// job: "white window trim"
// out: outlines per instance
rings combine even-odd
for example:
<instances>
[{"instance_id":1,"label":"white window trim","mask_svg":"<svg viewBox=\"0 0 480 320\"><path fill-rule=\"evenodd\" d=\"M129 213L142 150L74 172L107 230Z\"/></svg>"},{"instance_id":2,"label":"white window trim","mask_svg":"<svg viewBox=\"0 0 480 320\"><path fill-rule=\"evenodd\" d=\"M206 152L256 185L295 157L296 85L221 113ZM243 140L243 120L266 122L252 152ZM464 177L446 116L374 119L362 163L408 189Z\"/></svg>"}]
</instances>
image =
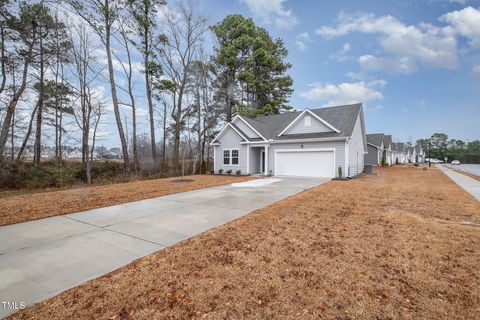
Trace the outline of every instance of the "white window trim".
<instances>
[{"instance_id":1,"label":"white window trim","mask_svg":"<svg viewBox=\"0 0 480 320\"><path fill-rule=\"evenodd\" d=\"M238 148L231 148L227 149L222 149L222 166L235 167L241 166L240 165L240 153ZM232 151L235 150L238 152L238 164L232 164L232 159L233 159L232 155ZM225 156L224 155L224 151L229 151L229 164L224 164L224 160Z\"/></svg>"},{"instance_id":2,"label":"white window trim","mask_svg":"<svg viewBox=\"0 0 480 320\"><path fill-rule=\"evenodd\" d=\"M320 117L310 110L308 109L304 109L286 128L282 130L278 136L280 136L284 134L286 132L296 123L300 120L305 113L308 113L315 118L321 122L326 126L334 131L338 133L340 133L340 131L330 124Z\"/></svg>"}]
</instances>

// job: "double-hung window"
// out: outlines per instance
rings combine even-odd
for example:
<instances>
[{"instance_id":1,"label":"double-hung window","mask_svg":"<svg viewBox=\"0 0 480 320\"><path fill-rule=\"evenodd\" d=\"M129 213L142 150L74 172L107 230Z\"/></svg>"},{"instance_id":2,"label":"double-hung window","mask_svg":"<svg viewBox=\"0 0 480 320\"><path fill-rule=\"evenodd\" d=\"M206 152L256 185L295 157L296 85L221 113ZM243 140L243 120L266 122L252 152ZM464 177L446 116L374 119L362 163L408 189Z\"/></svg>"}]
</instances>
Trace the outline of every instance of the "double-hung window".
<instances>
[{"instance_id":1,"label":"double-hung window","mask_svg":"<svg viewBox=\"0 0 480 320\"><path fill-rule=\"evenodd\" d=\"M223 153L223 164L226 165L230 165L230 150L224 150Z\"/></svg>"},{"instance_id":2,"label":"double-hung window","mask_svg":"<svg viewBox=\"0 0 480 320\"><path fill-rule=\"evenodd\" d=\"M239 163L239 150L231 150L231 164L234 165L238 165Z\"/></svg>"},{"instance_id":3,"label":"double-hung window","mask_svg":"<svg viewBox=\"0 0 480 320\"><path fill-rule=\"evenodd\" d=\"M238 165L239 163L239 150L237 149L225 149L227 150L223 150L223 164L226 165Z\"/></svg>"}]
</instances>

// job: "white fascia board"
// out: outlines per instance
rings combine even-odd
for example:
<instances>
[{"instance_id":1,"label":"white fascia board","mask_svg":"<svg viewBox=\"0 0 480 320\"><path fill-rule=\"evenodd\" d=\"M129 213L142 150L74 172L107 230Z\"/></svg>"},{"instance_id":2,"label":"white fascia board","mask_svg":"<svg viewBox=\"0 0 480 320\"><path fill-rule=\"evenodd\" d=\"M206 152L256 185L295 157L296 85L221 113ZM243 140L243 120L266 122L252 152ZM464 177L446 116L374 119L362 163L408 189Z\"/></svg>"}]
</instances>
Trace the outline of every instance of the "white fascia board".
<instances>
[{"instance_id":1,"label":"white fascia board","mask_svg":"<svg viewBox=\"0 0 480 320\"><path fill-rule=\"evenodd\" d=\"M282 135L290 129L293 125L297 123L305 113L308 113L315 118L334 131L338 133L340 133L340 131L330 124L320 117L314 113L309 109L304 109L287 127L282 130L278 136L280 136Z\"/></svg>"},{"instance_id":2,"label":"white fascia board","mask_svg":"<svg viewBox=\"0 0 480 320\"><path fill-rule=\"evenodd\" d=\"M367 146L368 145L378 148L376 149L380 149L380 147L369 142L367 142Z\"/></svg>"},{"instance_id":3,"label":"white fascia board","mask_svg":"<svg viewBox=\"0 0 480 320\"><path fill-rule=\"evenodd\" d=\"M248 138L247 138L234 127L231 123L227 123L225 126L213 140L214 141L216 141L225 131L229 126L231 128L244 139L248 142L249 141ZM216 145L212 143L211 145Z\"/></svg>"},{"instance_id":4,"label":"white fascia board","mask_svg":"<svg viewBox=\"0 0 480 320\"><path fill-rule=\"evenodd\" d=\"M251 129L260 137L266 141L268 140L262 135L252 126L242 117L239 115L238 115L234 118L237 119L237 118L241 120Z\"/></svg>"},{"instance_id":5,"label":"white fascia board","mask_svg":"<svg viewBox=\"0 0 480 320\"><path fill-rule=\"evenodd\" d=\"M334 141L342 141L347 140L347 137L334 137L332 138L318 138L302 139L298 139L278 140L270 140L269 143L272 144L291 143L298 143L315 142Z\"/></svg>"}]
</instances>

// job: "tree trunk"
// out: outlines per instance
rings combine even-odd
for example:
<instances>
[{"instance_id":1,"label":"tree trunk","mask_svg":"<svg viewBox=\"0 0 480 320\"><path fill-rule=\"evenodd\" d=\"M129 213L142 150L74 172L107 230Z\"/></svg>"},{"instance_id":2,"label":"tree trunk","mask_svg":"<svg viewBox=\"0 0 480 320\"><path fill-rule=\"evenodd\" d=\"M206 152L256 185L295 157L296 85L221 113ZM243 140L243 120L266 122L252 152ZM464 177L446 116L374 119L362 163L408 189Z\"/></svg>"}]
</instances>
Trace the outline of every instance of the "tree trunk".
<instances>
[{"instance_id":1,"label":"tree trunk","mask_svg":"<svg viewBox=\"0 0 480 320\"><path fill-rule=\"evenodd\" d=\"M6 63L5 50L5 31L3 26L0 26L0 38L1 54L0 58L1 68L1 73L2 77L0 85L0 94L2 93L5 88L7 75L6 74L5 61Z\"/></svg>"},{"instance_id":2,"label":"tree trunk","mask_svg":"<svg viewBox=\"0 0 480 320\"><path fill-rule=\"evenodd\" d=\"M146 91L147 97L149 116L150 132L151 139L152 157L155 168L157 165L157 161L156 140L155 135L154 118L154 114L152 98L151 86L149 73L148 68L149 60L149 56L148 49L149 51L148 42L148 29L149 28L145 27L145 39L144 37L145 45L145 56L144 60L145 76Z\"/></svg>"},{"instance_id":3,"label":"tree trunk","mask_svg":"<svg viewBox=\"0 0 480 320\"><path fill-rule=\"evenodd\" d=\"M5 147L9 133L9 129L16 106L18 102L26 87L27 80L28 76L28 70L32 56L33 46L34 41L32 41L25 59L23 72L22 75L22 81L18 91L14 95L12 99L9 103L6 110L3 123L2 128L0 135L0 163L2 163L4 159L4 155ZM35 40L35 32L33 37Z\"/></svg>"},{"instance_id":4,"label":"tree trunk","mask_svg":"<svg viewBox=\"0 0 480 320\"><path fill-rule=\"evenodd\" d=\"M43 41L44 40L40 39L40 80L39 95L37 104L38 106L36 124L35 138L34 151L34 157L33 162L36 164L40 163L41 153L41 137L43 117L43 111L44 89L44 62L43 45Z\"/></svg>"},{"instance_id":5,"label":"tree trunk","mask_svg":"<svg viewBox=\"0 0 480 320\"><path fill-rule=\"evenodd\" d=\"M127 144L126 139L123 128L119 107L118 99L116 90L116 86L114 73L112 57L110 39L110 33L111 31L109 18L107 16L105 27L105 42L107 54L108 67L110 82L112 100L116 122L120 140L122 149L123 157L123 170L125 175L127 175L129 171L129 160ZM106 0L105 3L108 11L108 0Z\"/></svg>"},{"instance_id":6,"label":"tree trunk","mask_svg":"<svg viewBox=\"0 0 480 320\"><path fill-rule=\"evenodd\" d=\"M35 114L36 114L38 108L38 104L37 103L33 111L32 112L27 130L26 135L22 144L17 154L17 160L21 159L22 156L27 144L31 134L33 126L33 122L35 118Z\"/></svg>"},{"instance_id":7,"label":"tree trunk","mask_svg":"<svg viewBox=\"0 0 480 320\"><path fill-rule=\"evenodd\" d=\"M166 144L167 138L166 134L167 132L166 128L167 110L167 105L164 101L163 120L163 135L162 154L162 167L164 172L165 172L166 164Z\"/></svg>"}]
</instances>

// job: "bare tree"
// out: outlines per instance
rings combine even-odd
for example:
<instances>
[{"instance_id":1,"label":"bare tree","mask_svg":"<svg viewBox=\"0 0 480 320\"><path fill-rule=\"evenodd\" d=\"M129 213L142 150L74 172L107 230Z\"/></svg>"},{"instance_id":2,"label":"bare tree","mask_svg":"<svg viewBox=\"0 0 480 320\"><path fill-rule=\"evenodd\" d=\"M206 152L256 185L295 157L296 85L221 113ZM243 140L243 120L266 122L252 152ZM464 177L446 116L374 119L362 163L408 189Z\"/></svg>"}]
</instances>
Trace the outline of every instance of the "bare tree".
<instances>
[{"instance_id":1,"label":"bare tree","mask_svg":"<svg viewBox=\"0 0 480 320\"><path fill-rule=\"evenodd\" d=\"M15 34L13 40L18 41L24 46L18 50L23 62L23 69L20 84L15 93L7 104L6 110L4 116L0 134L0 164L4 159L4 152L9 133L12 120L18 102L26 89L29 71L29 68L35 56L34 48L38 41L39 33L39 29L45 16L45 6L38 4L31 5L22 5L20 8L20 16L17 18L13 18L10 24L12 30Z\"/></svg>"},{"instance_id":2,"label":"bare tree","mask_svg":"<svg viewBox=\"0 0 480 320\"><path fill-rule=\"evenodd\" d=\"M103 104L100 94L93 91L92 84L97 78L102 70L93 72L92 64L96 61L92 54L89 35L85 25L81 24L74 27L76 35L76 40L72 39L73 46L72 50L75 69L74 74L77 80L78 85L77 90L77 95L79 100L74 107L74 117L76 122L82 133L82 161L84 165L87 178L87 183L91 184L91 158L90 145L91 129L94 128L94 137L96 136L96 132L99 120L102 113L100 109L103 108Z\"/></svg>"},{"instance_id":3,"label":"bare tree","mask_svg":"<svg viewBox=\"0 0 480 320\"><path fill-rule=\"evenodd\" d=\"M129 170L129 162L128 147L122 123L117 92L117 88L113 64L111 44L113 26L118 19L118 12L119 0L67 0L77 13L89 24L99 37L106 51L111 92L111 96L114 112L117 127L121 144L123 157L123 166L124 174L128 174Z\"/></svg>"},{"instance_id":4,"label":"bare tree","mask_svg":"<svg viewBox=\"0 0 480 320\"><path fill-rule=\"evenodd\" d=\"M163 62L165 73L168 77L175 85L175 91L176 101L174 101L171 113L173 121L173 139L174 143L173 158L174 172L178 173L179 166L180 146L180 139L184 126L185 115L188 114L188 107L184 107L184 101L192 63L201 44L203 34L208 31L205 17L196 15L195 10L191 4L186 4L180 3L177 7L176 14L166 14L166 39L161 57Z\"/></svg>"},{"instance_id":5,"label":"bare tree","mask_svg":"<svg viewBox=\"0 0 480 320\"><path fill-rule=\"evenodd\" d=\"M136 108L135 99L133 91L133 75L131 45L131 41L129 38L130 34L132 33L130 29L123 20L118 22L118 27L120 34L120 39L119 41L125 50L127 58L127 62L125 63L115 54L114 54L122 68L124 73L127 80L127 88L118 87L129 95L130 102L129 106L132 108L132 151L133 155L134 169L135 173L137 173L139 166L137 140ZM156 154L155 153L154 160L155 161ZM156 140L152 140L153 142Z\"/></svg>"}]
</instances>

